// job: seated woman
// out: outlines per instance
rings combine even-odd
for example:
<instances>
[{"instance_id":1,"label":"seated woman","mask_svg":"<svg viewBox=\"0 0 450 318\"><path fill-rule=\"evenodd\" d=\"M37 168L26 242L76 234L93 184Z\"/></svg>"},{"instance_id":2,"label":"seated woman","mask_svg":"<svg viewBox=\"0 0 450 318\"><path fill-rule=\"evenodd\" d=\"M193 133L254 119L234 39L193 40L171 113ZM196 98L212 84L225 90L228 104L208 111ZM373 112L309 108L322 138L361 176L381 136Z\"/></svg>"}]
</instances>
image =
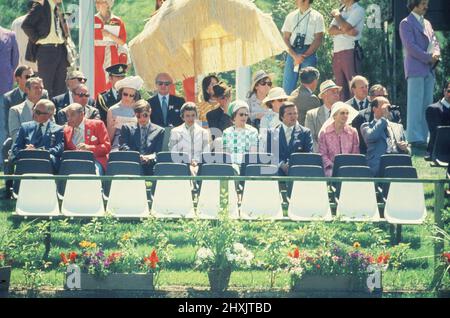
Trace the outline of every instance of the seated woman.
<instances>
[{"instance_id":1,"label":"seated woman","mask_svg":"<svg viewBox=\"0 0 450 318\"><path fill-rule=\"evenodd\" d=\"M245 152L257 152L258 146L258 133L257 129L247 124L247 120L249 115L249 105L245 102L240 100L231 103L228 109L228 113L233 121L233 126L230 127L224 130L223 135L223 151L231 154L232 163L239 165L243 162Z\"/></svg>"},{"instance_id":2,"label":"seated woman","mask_svg":"<svg viewBox=\"0 0 450 318\"><path fill-rule=\"evenodd\" d=\"M349 105L342 102L337 102L332 107L329 119L323 125L319 133L319 151L322 156L325 174L327 176L331 176L332 174L335 156L339 154L359 154L359 138L356 129L350 126L349 123L355 118L358 113L354 108Z\"/></svg>"},{"instance_id":3,"label":"seated woman","mask_svg":"<svg viewBox=\"0 0 450 318\"><path fill-rule=\"evenodd\" d=\"M121 96L121 100L115 105L110 108L107 113L107 129L111 141L112 151L117 151L119 147L119 138L123 124L133 124L137 123L134 111L134 108L136 101L140 100L140 96L139 91L143 84L143 80L138 76L133 76L131 77L127 77L115 83L115 88L118 92L118 95Z\"/></svg>"},{"instance_id":4,"label":"seated woman","mask_svg":"<svg viewBox=\"0 0 450 318\"><path fill-rule=\"evenodd\" d=\"M213 86L219 83L219 78L214 75L208 75L203 79L202 84L202 93L203 97L200 99L202 100L198 105L198 118L201 123L203 128L208 128L208 124L207 120L206 115L209 111L216 109L219 105L217 100L214 96Z\"/></svg>"},{"instance_id":5,"label":"seated woman","mask_svg":"<svg viewBox=\"0 0 450 318\"><path fill-rule=\"evenodd\" d=\"M266 114L261 118L260 125L260 129L267 129L274 128L280 124L281 122L279 118L279 110L281 106L289 97L285 92L283 88L279 87L275 87L270 90L268 96L264 99L262 103L264 107L268 109Z\"/></svg>"},{"instance_id":6,"label":"seated woman","mask_svg":"<svg viewBox=\"0 0 450 318\"><path fill-rule=\"evenodd\" d=\"M199 126L196 121L198 115L197 110L197 106L191 102L186 102L181 108L181 117L185 123L171 130L169 144L169 150L173 152L184 152L189 155L191 171L193 175L196 175L198 164L200 162L202 152L210 152L210 141L209 132L205 129Z\"/></svg>"},{"instance_id":7,"label":"seated woman","mask_svg":"<svg viewBox=\"0 0 450 318\"><path fill-rule=\"evenodd\" d=\"M250 116L251 124L255 127L259 128L260 121L263 116L267 113L267 109L265 109L262 105L263 100L266 98L272 86L272 80L271 75L262 70L260 70L254 74L252 81L251 91L249 92L247 102L249 106L250 112Z\"/></svg>"}]
</instances>

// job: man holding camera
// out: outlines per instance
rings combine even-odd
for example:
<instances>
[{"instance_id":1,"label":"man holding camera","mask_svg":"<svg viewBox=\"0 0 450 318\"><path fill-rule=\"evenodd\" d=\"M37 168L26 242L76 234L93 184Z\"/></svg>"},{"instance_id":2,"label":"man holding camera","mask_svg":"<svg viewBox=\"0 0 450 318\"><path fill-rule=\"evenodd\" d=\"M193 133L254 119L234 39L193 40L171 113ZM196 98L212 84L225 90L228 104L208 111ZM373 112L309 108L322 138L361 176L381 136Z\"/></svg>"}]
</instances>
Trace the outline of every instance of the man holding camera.
<instances>
[{"instance_id":1,"label":"man holding camera","mask_svg":"<svg viewBox=\"0 0 450 318\"><path fill-rule=\"evenodd\" d=\"M427 106L433 103L433 96L435 81L434 69L440 59L440 47L430 22L423 18L428 9L428 0L408 0L408 8L411 12L410 15L401 21L399 33L405 51L404 64L405 75L407 80L407 130L408 138L414 146L426 148L427 144L428 129L426 120L425 111Z\"/></svg>"},{"instance_id":2,"label":"man holding camera","mask_svg":"<svg viewBox=\"0 0 450 318\"><path fill-rule=\"evenodd\" d=\"M300 69L309 66L317 66L317 57L316 52L322 42L325 29L323 16L317 11L311 8L312 0L296 0L298 9L288 14L282 27L283 37L288 48L288 52L285 63L283 82L283 87L287 95L290 95L297 85Z\"/></svg>"},{"instance_id":3,"label":"man holding camera","mask_svg":"<svg viewBox=\"0 0 450 318\"><path fill-rule=\"evenodd\" d=\"M385 154L393 154L397 153L404 154L411 154L410 146L406 140L404 130L402 125L394 123L389 120L390 116L390 103L388 99L384 97L377 97L371 102L371 106L374 119L370 122L361 124L361 133L364 141L367 145L367 155L366 155L368 164L375 176L378 176L381 156Z\"/></svg>"},{"instance_id":4,"label":"man holding camera","mask_svg":"<svg viewBox=\"0 0 450 318\"><path fill-rule=\"evenodd\" d=\"M331 12L333 19L328 32L333 39L333 71L337 86L343 87L341 94L341 101L348 101L351 97L351 93L349 84L353 77L360 72L360 64L363 57L362 50L359 44L361 38L364 25L365 15L364 9L358 4L359 0L340 0L343 5L340 9L336 9Z\"/></svg>"}]
</instances>

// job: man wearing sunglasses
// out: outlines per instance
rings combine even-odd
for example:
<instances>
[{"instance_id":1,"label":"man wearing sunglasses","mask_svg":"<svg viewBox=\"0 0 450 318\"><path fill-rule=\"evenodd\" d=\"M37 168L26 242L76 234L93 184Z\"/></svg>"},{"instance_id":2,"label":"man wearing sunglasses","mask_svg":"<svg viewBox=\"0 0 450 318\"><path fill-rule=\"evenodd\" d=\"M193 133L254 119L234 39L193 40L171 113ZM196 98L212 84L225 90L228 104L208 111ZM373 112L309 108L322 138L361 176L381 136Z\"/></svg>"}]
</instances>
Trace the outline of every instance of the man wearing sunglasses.
<instances>
[{"instance_id":1,"label":"man wearing sunglasses","mask_svg":"<svg viewBox=\"0 0 450 318\"><path fill-rule=\"evenodd\" d=\"M75 103L82 105L85 118L90 119L100 119L100 114L98 110L94 107L88 104L90 96L89 91L87 86L83 84L79 84L72 92L73 99ZM56 123L60 125L65 125L67 122L67 117L66 115L67 107L66 107L58 111L56 118Z\"/></svg>"},{"instance_id":2,"label":"man wearing sunglasses","mask_svg":"<svg viewBox=\"0 0 450 318\"><path fill-rule=\"evenodd\" d=\"M68 73L66 79L66 84L67 88L66 92L56 97L52 98L52 100L56 107L56 114L62 109L71 104L75 102L73 92L80 84L85 84L87 81L87 79L81 71L75 70ZM95 105L95 101L91 98L88 98L88 105Z\"/></svg>"},{"instance_id":3,"label":"man wearing sunglasses","mask_svg":"<svg viewBox=\"0 0 450 318\"><path fill-rule=\"evenodd\" d=\"M74 103L65 108L65 113L67 116L67 124L64 128L64 134L65 150L69 150L92 151L95 159L96 171L98 175L103 175L106 168L109 153L111 149L111 145L108 133L105 125L101 120L89 119L85 116L85 107L78 103Z\"/></svg>"},{"instance_id":4,"label":"man wearing sunglasses","mask_svg":"<svg viewBox=\"0 0 450 318\"><path fill-rule=\"evenodd\" d=\"M51 120L55 110L55 105L49 100L45 99L39 101L35 106L33 110L33 121L23 123L20 128L15 142L12 148L12 160L13 162L21 150L28 150L43 149L49 151L52 164L55 172L58 172L60 159L64 150L64 144L63 127L56 124Z\"/></svg>"},{"instance_id":5,"label":"man wearing sunglasses","mask_svg":"<svg viewBox=\"0 0 450 318\"><path fill-rule=\"evenodd\" d=\"M426 118L430 134L429 142L427 148L427 155L425 156L425 160L431 160L431 157L435 144L437 129L438 126L450 126L450 79L448 79L444 82L443 91L444 97L436 103L429 105L426 110ZM439 147L447 147L450 145L436 145Z\"/></svg>"},{"instance_id":6,"label":"man wearing sunglasses","mask_svg":"<svg viewBox=\"0 0 450 318\"><path fill-rule=\"evenodd\" d=\"M155 124L150 120L152 111L147 101L140 99L142 100L137 101L134 110L137 120L136 124L122 126L119 141L119 151L137 151L140 153L141 163L143 169L144 175L152 175L155 162L156 154L162 150L165 131L164 128Z\"/></svg>"},{"instance_id":7,"label":"man wearing sunglasses","mask_svg":"<svg viewBox=\"0 0 450 318\"><path fill-rule=\"evenodd\" d=\"M180 112L181 108L185 102L183 98L170 94L170 86L174 83L170 75L166 73L161 73L156 76L155 82L157 89L157 94L148 100L149 103L152 110L151 115L151 122L162 127L175 127L181 125L183 122L180 116Z\"/></svg>"}]
</instances>

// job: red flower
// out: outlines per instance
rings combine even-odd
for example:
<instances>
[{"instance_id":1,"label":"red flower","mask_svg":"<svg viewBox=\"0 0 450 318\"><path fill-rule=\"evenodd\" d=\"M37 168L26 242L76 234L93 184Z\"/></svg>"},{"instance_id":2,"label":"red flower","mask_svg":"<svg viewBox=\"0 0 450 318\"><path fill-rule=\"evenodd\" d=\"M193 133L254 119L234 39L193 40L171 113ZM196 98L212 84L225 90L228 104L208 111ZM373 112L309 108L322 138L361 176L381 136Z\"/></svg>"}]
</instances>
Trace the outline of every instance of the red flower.
<instances>
[{"instance_id":1,"label":"red flower","mask_svg":"<svg viewBox=\"0 0 450 318\"><path fill-rule=\"evenodd\" d=\"M114 252L109 255L108 260L111 264L112 263L118 260L122 255L122 253L118 252Z\"/></svg>"},{"instance_id":2,"label":"red flower","mask_svg":"<svg viewBox=\"0 0 450 318\"><path fill-rule=\"evenodd\" d=\"M5 259L5 255L2 253L0 253L0 261L3 261Z\"/></svg>"},{"instance_id":3,"label":"red flower","mask_svg":"<svg viewBox=\"0 0 450 318\"><path fill-rule=\"evenodd\" d=\"M316 265L317 269L320 269L320 264L318 264Z\"/></svg>"},{"instance_id":4,"label":"red flower","mask_svg":"<svg viewBox=\"0 0 450 318\"><path fill-rule=\"evenodd\" d=\"M75 263L76 259L78 256L76 252L70 252L69 254L69 258L72 263Z\"/></svg>"},{"instance_id":5,"label":"red flower","mask_svg":"<svg viewBox=\"0 0 450 318\"><path fill-rule=\"evenodd\" d=\"M63 252L60 254L61 262L65 265L69 264L68 263L68 261L66 256Z\"/></svg>"},{"instance_id":6,"label":"red flower","mask_svg":"<svg viewBox=\"0 0 450 318\"><path fill-rule=\"evenodd\" d=\"M287 255L292 258L298 259L300 256L299 250L297 246L292 254L292 252L287 253L289 254Z\"/></svg>"},{"instance_id":7,"label":"red flower","mask_svg":"<svg viewBox=\"0 0 450 318\"><path fill-rule=\"evenodd\" d=\"M443 255L442 255L444 259L447 263L450 263L450 252L446 252L448 253L443 253Z\"/></svg>"},{"instance_id":8,"label":"red flower","mask_svg":"<svg viewBox=\"0 0 450 318\"><path fill-rule=\"evenodd\" d=\"M157 264L159 261L159 259L157 255L156 250L153 250L149 257L144 257L144 262L148 265L153 269L155 269Z\"/></svg>"},{"instance_id":9,"label":"red flower","mask_svg":"<svg viewBox=\"0 0 450 318\"><path fill-rule=\"evenodd\" d=\"M380 254L377 259L377 263L380 264L387 264L390 258L390 254L388 253L386 254Z\"/></svg>"},{"instance_id":10,"label":"red flower","mask_svg":"<svg viewBox=\"0 0 450 318\"><path fill-rule=\"evenodd\" d=\"M370 264L373 264L375 261L373 257L374 256L369 256L368 260Z\"/></svg>"}]
</instances>

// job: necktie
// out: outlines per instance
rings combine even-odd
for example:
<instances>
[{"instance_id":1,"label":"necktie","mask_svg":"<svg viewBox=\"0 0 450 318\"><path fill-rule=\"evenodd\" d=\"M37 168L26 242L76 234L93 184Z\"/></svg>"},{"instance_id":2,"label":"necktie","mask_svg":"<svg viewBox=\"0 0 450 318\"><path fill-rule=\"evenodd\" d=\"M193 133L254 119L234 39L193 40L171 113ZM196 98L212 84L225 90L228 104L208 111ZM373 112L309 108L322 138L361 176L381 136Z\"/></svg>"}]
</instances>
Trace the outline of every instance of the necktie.
<instances>
[{"instance_id":1,"label":"necktie","mask_svg":"<svg viewBox=\"0 0 450 318\"><path fill-rule=\"evenodd\" d=\"M422 16L420 16L420 20L419 20L421 25L422 25L423 28L424 26L424 17Z\"/></svg>"},{"instance_id":2,"label":"necktie","mask_svg":"<svg viewBox=\"0 0 450 318\"><path fill-rule=\"evenodd\" d=\"M167 121L167 117L168 107L167 100L166 96L163 96L162 99L162 103L161 107L162 105L163 119L164 125L166 126Z\"/></svg>"},{"instance_id":3,"label":"necktie","mask_svg":"<svg viewBox=\"0 0 450 318\"><path fill-rule=\"evenodd\" d=\"M292 127L290 127L286 129L286 133L285 134L287 135L285 135L288 146L290 143L292 132Z\"/></svg>"},{"instance_id":4,"label":"necktie","mask_svg":"<svg viewBox=\"0 0 450 318\"><path fill-rule=\"evenodd\" d=\"M389 153L395 153L399 152L397 150L394 133L393 134L392 127L388 124L387 129L386 127L387 141L387 148L386 152Z\"/></svg>"},{"instance_id":5,"label":"necktie","mask_svg":"<svg viewBox=\"0 0 450 318\"><path fill-rule=\"evenodd\" d=\"M143 153L146 146L146 143L148 131L146 125L145 127L141 127L141 153Z\"/></svg>"},{"instance_id":6,"label":"necktie","mask_svg":"<svg viewBox=\"0 0 450 318\"><path fill-rule=\"evenodd\" d=\"M81 144L81 129L79 127L75 127L77 128L74 128L74 132L72 140L73 143L76 147L80 142Z\"/></svg>"},{"instance_id":7,"label":"necktie","mask_svg":"<svg viewBox=\"0 0 450 318\"><path fill-rule=\"evenodd\" d=\"M35 147L39 147L39 146L42 142L43 135L42 128L44 124L42 123L40 123L38 127L36 132L35 133L34 140L35 138L35 144L34 142Z\"/></svg>"},{"instance_id":8,"label":"necktie","mask_svg":"<svg viewBox=\"0 0 450 318\"><path fill-rule=\"evenodd\" d=\"M191 160L193 159L194 155L194 145L195 147L194 138L194 125L192 125L189 129L191 140Z\"/></svg>"},{"instance_id":9,"label":"necktie","mask_svg":"<svg viewBox=\"0 0 450 318\"><path fill-rule=\"evenodd\" d=\"M359 110L365 109L364 108L364 101L360 101L359 104Z\"/></svg>"}]
</instances>

